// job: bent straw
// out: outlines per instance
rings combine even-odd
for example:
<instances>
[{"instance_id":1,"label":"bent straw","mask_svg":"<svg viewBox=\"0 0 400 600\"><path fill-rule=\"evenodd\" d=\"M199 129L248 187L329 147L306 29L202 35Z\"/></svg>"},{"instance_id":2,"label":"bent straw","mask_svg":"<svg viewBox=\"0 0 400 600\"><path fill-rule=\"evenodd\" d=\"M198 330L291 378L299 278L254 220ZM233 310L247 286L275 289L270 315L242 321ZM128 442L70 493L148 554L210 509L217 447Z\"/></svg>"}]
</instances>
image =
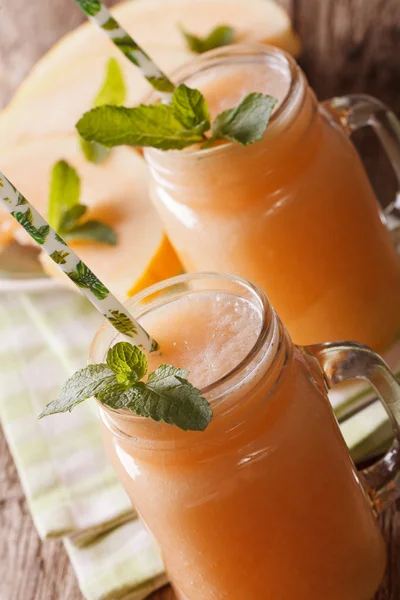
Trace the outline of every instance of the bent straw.
<instances>
[{"instance_id":1,"label":"bent straw","mask_svg":"<svg viewBox=\"0 0 400 600\"><path fill-rule=\"evenodd\" d=\"M102 30L118 48L134 65L138 67L142 74L147 80L159 93L163 100L167 101L170 100L175 87L170 80L148 55L133 39L123 27L116 21L107 8L100 0L76 0L77 3L88 18Z\"/></svg>"},{"instance_id":2,"label":"bent straw","mask_svg":"<svg viewBox=\"0 0 400 600\"><path fill-rule=\"evenodd\" d=\"M85 295L118 332L132 339L135 344L144 348L150 352L158 349L158 345L142 327L138 322L129 315L123 305L112 295L108 289L94 274L80 258L50 226L36 210L0 171L0 203L20 224L35 241L40 245L53 261Z\"/></svg>"}]
</instances>

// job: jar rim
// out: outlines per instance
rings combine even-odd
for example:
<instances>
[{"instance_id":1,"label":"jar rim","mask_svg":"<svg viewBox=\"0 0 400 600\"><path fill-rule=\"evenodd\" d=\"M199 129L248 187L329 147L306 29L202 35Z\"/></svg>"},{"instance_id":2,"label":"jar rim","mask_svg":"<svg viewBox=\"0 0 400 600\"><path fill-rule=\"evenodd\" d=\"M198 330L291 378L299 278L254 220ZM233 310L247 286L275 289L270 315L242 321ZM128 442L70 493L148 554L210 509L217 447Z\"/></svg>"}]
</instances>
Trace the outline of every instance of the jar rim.
<instances>
[{"instance_id":1,"label":"jar rim","mask_svg":"<svg viewBox=\"0 0 400 600\"><path fill-rule=\"evenodd\" d=\"M275 320L275 314L264 291L255 284L238 275L222 273L205 272L203 273L187 273L167 279L152 285L139 292L127 301L124 306L130 310L135 306L152 296L160 297L161 293L175 286L205 279L226 281L237 284L247 291L258 303L261 316L261 326L260 331L253 345L239 363L227 373L201 389L202 395L209 394L217 388L239 374L244 371L267 341ZM89 363L95 363L100 361L92 359L99 341L103 335L111 334L110 343L106 345L110 348L112 344L120 335L106 319L93 337L89 351ZM164 304L162 300L157 305L148 307L146 313L159 308ZM145 313L134 316L138 320ZM224 393L230 393L228 388Z\"/></svg>"},{"instance_id":2,"label":"jar rim","mask_svg":"<svg viewBox=\"0 0 400 600\"><path fill-rule=\"evenodd\" d=\"M304 74L301 78L302 73L295 60L290 54L276 47L265 44L234 44L206 52L176 69L171 75L171 79L179 84L209 69L237 59L244 58L256 60L267 59L278 61L289 71L289 86L285 96L271 115L266 133L270 132L282 117L289 112L303 86ZM183 156L197 159L200 155L202 159L228 152L237 147L235 142L227 142L210 148L196 149L184 153L180 150L170 150L166 152L155 148L145 148L144 151L158 155ZM158 98L156 91L151 91L144 99L145 104L154 103Z\"/></svg>"},{"instance_id":3,"label":"jar rim","mask_svg":"<svg viewBox=\"0 0 400 600\"><path fill-rule=\"evenodd\" d=\"M257 338L241 360L228 372L202 389L200 394L209 396L214 412L218 411L219 415L217 431L225 427L225 417L237 410L239 414L227 420L235 423L235 430L239 427L242 421L236 417L242 413L248 402L225 402L226 398L237 392L248 379L251 389L264 381L264 375L271 374L268 395L273 392L281 377L283 368L291 353L286 342L287 334L263 290L240 276L228 274L203 273L185 274L165 280L149 287L135 295L127 305L131 306L143 302L146 307L146 299L152 296L160 302L149 305L147 313L165 304L165 300L172 301L184 296L187 290L183 290L181 296L162 296L162 292L190 281L213 280L237 284L247 291L257 303L262 316L261 326ZM153 428L146 424L149 420L127 411L115 409L98 403L104 424L116 435L140 447L175 451L179 448L191 447L194 438L181 437L182 432L178 429L171 438L164 439L165 430ZM99 357L94 354L99 353L98 346L104 336L108 334L107 343L100 348L101 360L104 360L106 352L120 334L114 330L109 322L105 321L94 337L89 354L89 362L100 362ZM209 436L200 431L201 436L195 440L200 452L212 439L218 438L218 434ZM137 428L134 435L124 430L124 423L146 427L143 429ZM227 290L215 289L198 290L194 289L190 292L194 294L204 291L223 292ZM252 393L245 395L251 401Z\"/></svg>"}]
</instances>

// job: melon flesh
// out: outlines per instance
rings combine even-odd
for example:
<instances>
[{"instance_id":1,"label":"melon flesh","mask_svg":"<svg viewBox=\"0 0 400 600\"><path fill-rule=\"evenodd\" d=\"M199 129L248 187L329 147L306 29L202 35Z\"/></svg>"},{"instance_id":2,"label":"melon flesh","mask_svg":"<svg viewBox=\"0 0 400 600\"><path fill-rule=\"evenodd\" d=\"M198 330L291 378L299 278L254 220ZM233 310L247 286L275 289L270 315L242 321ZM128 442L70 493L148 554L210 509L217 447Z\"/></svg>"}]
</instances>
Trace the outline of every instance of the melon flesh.
<instances>
[{"instance_id":1,"label":"melon flesh","mask_svg":"<svg viewBox=\"0 0 400 600\"><path fill-rule=\"evenodd\" d=\"M35 87L35 93L26 98L24 102L13 103L0 114L0 147L14 146L27 141L46 137L72 135L75 131L75 125L84 112L92 108L94 99L104 80L108 59L112 56L116 57L123 71L127 89L126 105L136 105L153 89L136 69L111 45L111 51L67 63L55 73ZM152 55L168 72L181 65L186 57L179 52L154 50Z\"/></svg>"},{"instance_id":2,"label":"melon flesh","mask_svg":"<svg viewBox=\"0 0 400 600\"><path fill-rule=\"evenodd\" d=\"M264 43L275 45L297 56L300 51L299 37L294 33L288 14L282 7L270 0L135 0L120 3L111 10L113 14L140 45L158 60L163 69L168 69L168 56L163 64L162 50L182 53L186 59L192 56L177 25L182 24L189 32L203 36L209 33L213 27L223 24L231 25L235 30L237 42ZM59 72L60 67L68 63L99 55L111 55L112 44L98 28L87 22L65 36L40 60L20 87L15 97L15 103L35 94L37 86Z\"/></svg>"},{"instance_id":3,"label":"melon flesh","mask_svg":"<svg viewBox=\"0 0 400 600\"><path fill-rule=\"evenodd\" d=\"M81 152L75 135L31 142L5 152L0 150L0 163L7 176L40 212L46 217L48 198L50 173L55 162L63 158L76 168L81 178L81 202L90 207L87 218L101 220L114 228L118 236L118 246L111 246L95 242L71 242L71 246L103 282L120 298L124 298L134 283L141 277L152 257L157 251L164 239L160 221L148 198L148 169L142 158L134 151L127 148L118 148L113 150L109 158L100 168L86 161ZM24 230L4 210L4 220L13 229L19 242L33 243Z\"/></svg>"},{"instance_id":4,"label":"melon flesh","mask_svg":"<svg viewBox=\"0 0 400 600\"><path fill-rule=\"evenodd\" d=\"M117 57L126 77L128 88L127 105L134 105L140 102L151 89L137 70L93 24L86 23L64 38L40 60L18 90L11 104L0 116L0 147L46 136L67 135L73 132L75 124L84 111L90 108L104 77L107 60L112 56ZM187 30L199 35L207 35L215 25L226 24L233 26L239 42L272 43L295 54L299 51L298 39L293 32L287 13L274 2L263 0L137 0L118 5L113 12L117 18L166 73L170 73L193 57L177 25L182 24Z\"/></svg>"}]
</instances>

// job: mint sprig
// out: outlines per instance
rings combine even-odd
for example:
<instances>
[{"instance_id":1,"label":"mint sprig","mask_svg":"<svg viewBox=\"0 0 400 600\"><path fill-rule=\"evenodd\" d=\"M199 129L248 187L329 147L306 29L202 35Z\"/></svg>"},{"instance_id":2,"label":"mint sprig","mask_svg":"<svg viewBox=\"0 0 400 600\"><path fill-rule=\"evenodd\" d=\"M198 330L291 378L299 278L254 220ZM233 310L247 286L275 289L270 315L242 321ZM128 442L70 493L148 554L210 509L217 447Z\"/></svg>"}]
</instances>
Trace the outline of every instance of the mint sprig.
<instances>
[{"instance_id":1,"label":"mint sprig","mask_svg":"<svg viewBox=\"0 0 400 600\"><path fill-rule=\"evenodd\" d=\"M126 99L127 90L122 70L118 62L115 58L110 58L107 63L105 77L101 87L94 100L93 107L98 107L104 105L122 105ZM94 163L99 164L103 162L109 156L109 149L95 142L89 142L80 137L80 142L81 148L87 160Z\"/></svg>"},{"instance_id":2,"label":"mint sprig","mask_svg":"<svg viewBox=\"0 0 400 600\"><path fill-rule=\"evenodd\" d=\"M221 139L225 139L234 142L238 142L244 146L261 140L268 124L273 110L278 100L260 93L251 93L245 97L237 107L224 111L217 116L212 126L212 134L210 141Z\"/></svg>"},{"instance_id":3,"label":"mint sprig","mask_svg":"<svg viewBox=\"0 0 400 600\"><path fill-rule=\"evenodd\" d=\"M102 403L114 409L129 409L137 415L177 426L184 430L204 430L211 421L212 411L208 401L202 397L200 391L187 380L188 371L169 365L161 365L148 375L148 363L145 355L138 347L126 342L119 342L109 350L104 364L90 365L78 371L68 379L62 389L58 399L48 404L39 417L70 411L77 405L91 397L95 397ZM147 373L147 381L142 380Z\"/></svg>"},{"instance_id":4,"label":"mint sprig","mask_svg":"<svg viewBox=\"0 0 400 600\"><path fill-rule=\"evenodd\" d=\"M162 150L177 149L182 149L188 146L205 141L204 132L208 130L210 126L209 118L205 102L200 92L181 84L175 90L170 104L142 105L132 108L109 106L102 106L85 113L77 125L78 132L84 139L97 142L107 147L122 145L137 146L151 146Z\"/></svg>"},{"instance_id":5,"label":"mint sprig","mask_svg":"<svg viewBox=\"0 0 400 600\"><path fill-rule=\"evenodd\" d=\"M196 53L203 53L216 48L232 44L233 42L235 33L232 27L225 25L221 25L214 28L207 36L203 37L197 36L185 30L181 24L180 29L190 49L191 50Z\"/></svg>"},{"instance_id":6,"label":"mint sprig","mask_svg":"<svg viewBox=\"0 0 400 600\"><path fill-rule=\"evenodd\" d=\"M123 145L136 146L149 146L163 150L180 149L199 143L208 146L215 140L227 140L246 145L261 139L277 100L269 95L254 93L248 94L237 107L220 113L211 126L207 103L200 91L181 84L175 90L170 104L142 105L132 108L109 106L98 107L84 114L77 124L78 133L86 140L97 142L107 147ZM205 136L211 127L211 136Z\"/></svg>"},{"instance_id":7,"label":"mint sprig","mask_svg":"<svg viewBox=\"0 0 400 600\"><path fill-rule=\"evenodd\" d=\"M61 160L54 165L52 170L50 188L48 214L48 219L50 224L57 232L61 236L67 240L96 241L112 245L116 245L117 241L117 236L113 229L109 226L96 220L90 220L82 221L82 217L87 213L87 207L79 202L81 185L79 176L76 170L65 161Z\"/></svg>"}]
</instances>

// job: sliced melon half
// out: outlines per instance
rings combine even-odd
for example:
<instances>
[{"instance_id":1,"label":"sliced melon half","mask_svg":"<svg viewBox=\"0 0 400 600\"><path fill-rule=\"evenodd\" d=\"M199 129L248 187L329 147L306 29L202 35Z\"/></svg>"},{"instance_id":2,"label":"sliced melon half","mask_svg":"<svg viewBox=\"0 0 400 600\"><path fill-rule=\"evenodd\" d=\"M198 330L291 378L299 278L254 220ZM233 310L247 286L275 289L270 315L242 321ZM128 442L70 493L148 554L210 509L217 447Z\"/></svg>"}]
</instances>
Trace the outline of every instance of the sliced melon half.
<instances>
[{"instance_id":1,"label":"sliced melon half","mask_svg":"<svg viewBox=\"0 0 400 600\"><path fill-rule=\"evenodd\" d=\"M20 87L8 109L0 115L0 147L39 137L54 135L67 135L73 132L76 121L84 111L90 108L104 76L106 63L110 56L119 56L128 84L129 92L126 104L130 105L139 104L150 88L135 68L115 48L110 40L92 24L86 23L64 38L40 60ZM136 0L118 5L113 12L125 27L168 74L193 57L179 29L179 23L194 34L205 35L216 25L227 24L235 28L237 41L274 44L294 54L299 52L299 40L293 32L288 14L277 3L265 0Z\"/></svg>"},{"instance_id":2,"label":"sliced melon half","mask_svg":"<svg viewBox=\"0 0 400 600\"><path fill-rule=\"evenodd\" d=\"M114 228L118 236L118 244L114 247L95 242L71 242L72 247L102 281L120 298L124 298L140 278L146 284L146 272L149 268L153 283L155 273L160 280L180 273L182 268L171 246L165 240L160 220L148 197L148 173L146 164L136 152L127 148L116 148L101 167L88 163L82 155L75 135L32 142L0 152L0 163L5 174L42 214L46 216L50 175L53 164L60 159L65 159L76 168L81 178L82 189L81 202L89 207L88 218L101 220ZM23 229L4 213L4 219L9 225L18 241L25 243L33 243ZM50 260L44 259L44 264L55 276L60 273ZM61 272L63 282L69 281Z\"/></svg>"},{"instance_id":3,"label":"sliced melon half","mask_svg":"<svg viewBox=\"0 0 400 600\"><path fill-rule=\"evenodd\" d=\"M295 56L299 54L301 46L298 36L294 32L287 12L275 2L270 0L137 0L120 3L111 10L114 15L135 39L152 55L157 58L164 69L168 69L168 58L163 62L161 52L169 50L183 53L188 57L192 56L179 29L179 24L183 25L188 31L201 36L208 34L213 27L223 24L231 25L235 29L237 41L244 42L264 43L275 45L289 52ZM65 36L40 60L20 87L15 97L15 102L36 95L38 86L57 75L66 64L94 56L111 54L111 43L102 32L89 22L84 24Z\"/></svg>"}]
</instances>

